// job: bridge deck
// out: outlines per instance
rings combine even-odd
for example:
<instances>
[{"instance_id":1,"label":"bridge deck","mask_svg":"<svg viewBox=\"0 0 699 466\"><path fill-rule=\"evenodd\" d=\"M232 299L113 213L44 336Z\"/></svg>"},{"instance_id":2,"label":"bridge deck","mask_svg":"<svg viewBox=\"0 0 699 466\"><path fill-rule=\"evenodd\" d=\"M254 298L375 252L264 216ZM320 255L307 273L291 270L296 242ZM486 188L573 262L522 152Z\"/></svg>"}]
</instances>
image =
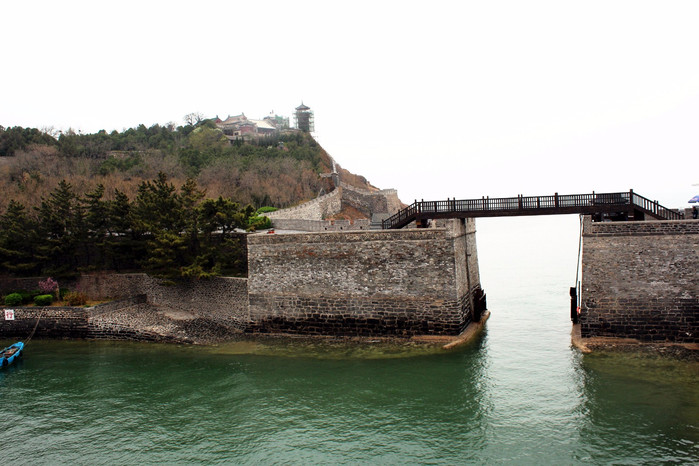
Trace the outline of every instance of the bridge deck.
<instances>
[{"instance_id":1,"label":"bridge deck","mask_svg":"<svg viewBox=\"0 0 699 466\"><path fill-rule=\"evenodd\" d=\"M462 218L568 214L587 214L591 215L621 213L625 214L628 219L643 219L647 216L659 219L671 220L684 218L683 214L664 207L630 190L626 192L561 195L557 194L544 196L521 196L506 198L488 198L461 200L454 199L437 201L417 201L382 222L382 228L387 229L401 228L416 220L419 224L423 220L441 218Z\"/></svg>"}]
</instances>

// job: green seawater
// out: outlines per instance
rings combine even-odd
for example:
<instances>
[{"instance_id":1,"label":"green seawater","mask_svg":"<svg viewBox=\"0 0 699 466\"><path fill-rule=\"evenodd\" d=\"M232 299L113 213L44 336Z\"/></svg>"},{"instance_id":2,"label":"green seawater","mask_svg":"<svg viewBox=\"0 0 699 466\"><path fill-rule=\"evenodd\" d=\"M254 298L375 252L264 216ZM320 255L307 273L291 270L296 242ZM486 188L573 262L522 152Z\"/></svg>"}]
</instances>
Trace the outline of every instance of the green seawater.
<instances>
[{"instance_id":1,"label":"green seawater","mask_svg":"<svg viewBox=\"0 0 699 466\"><path fill-rule=\"evenodd\" d=\"M577 255L577 217L564 217L549 222L552 233L542 239L538 221L510 219L479 223L478 241L481 275L492 315L481 335L467 346L448 352L431 346L296 339L247 340L209 347L112 342L31 340L21 363L0 371L0 427L4 435L0 463L9 464L439 464L699 464L699 369L697 363L650 355L609 353L583 355L571 347L567 289L574 280Z\"/></svg>"}]
</instances>

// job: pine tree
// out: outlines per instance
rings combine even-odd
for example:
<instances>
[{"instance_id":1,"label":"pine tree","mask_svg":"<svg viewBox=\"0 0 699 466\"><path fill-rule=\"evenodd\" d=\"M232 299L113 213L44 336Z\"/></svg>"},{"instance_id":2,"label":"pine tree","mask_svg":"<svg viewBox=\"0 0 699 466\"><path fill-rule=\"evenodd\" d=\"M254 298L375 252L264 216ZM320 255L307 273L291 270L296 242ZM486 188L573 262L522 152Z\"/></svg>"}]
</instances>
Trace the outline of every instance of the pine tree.
<instances>
[{"instance_id":1,"label":"pine tree","mask_svg":"<svg viewBox=\"0 0 699 466\"><path fill-rule=\"evenodd\" d=\"M55 276L69 276L77 273L77 265L76 250L79 239L84 230L81 211L77 206L77 200L71 185L63 179L50 195L48 199L42 199L38 212L38 221L39 221L37 250L39 255L45 258L43 270L44 274Z\"/></svg>"},{"instance_id":2,"label":"pine tree","mask_svg":"<svg viewBox=\"0 0 699 466\"><path fill-rule=\"evenodd\" d=\"M106 267L119 271L126 269L136 269L138 261L145 256L146 246L146 240L144 235L133 228L132 215L132 205L127 195L115 188L113 200L108 202L106 206L107 213L105 245L105 261Z\"/></svg>"},{"instance_id":3,"label":"pine tree","mask_svg":"<svg viewBox=\"0 0 699 466\"><path fill-rule=\"evenodd\" d=\"M30 275L39 273L41 266L41 258L35 249L37 229L36 222L28 216L23 204L11 200L5 213L0 219L0 270L21 275Z\"/></svg>"},{"instance_id":4,"label":"pine tree","mask_svg":"<svg viewBox=\"0 0 699 466\"><path fill-rule=\"evenodd\" d=\"M85 194L78 204L84 214L84 235L81 236L81 245L85 255L87 265L93 268L100 268L104 263L105 252L104 252L107 233L108 209L108 203L102 199L104 194L104 186L100 183L95 190Z\"/></svg>"},{"instance_id":5,"label":"pine tree","mask_svg":"<svg viewBox=\"0 0 699 466\"><path fill-rule=\"evenodd\" d=\"M147 238L147 252L145 258L141 263L148 272L154 276L171 280L181 277L181 268L187 265L188 245L183 235L186 225L181 197L177 193L175 187L167 181L167 177L162 171L154 182L147 181L142 183L139 188L137 197L132 210L133 228Z\"/></svg>"}]
</instances>

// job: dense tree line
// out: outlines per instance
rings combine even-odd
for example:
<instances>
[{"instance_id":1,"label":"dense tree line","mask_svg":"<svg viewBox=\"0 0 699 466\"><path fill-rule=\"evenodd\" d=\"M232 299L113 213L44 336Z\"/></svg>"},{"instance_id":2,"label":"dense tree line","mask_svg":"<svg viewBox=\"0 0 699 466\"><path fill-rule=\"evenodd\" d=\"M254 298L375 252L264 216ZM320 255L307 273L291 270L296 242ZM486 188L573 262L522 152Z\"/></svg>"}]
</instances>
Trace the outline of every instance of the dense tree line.
<instances>
[{"instance_id":1,"label":"dense tree line","mask_svg":"<svg viewBox=\"0 0 699 466\"><path fill-rule=\"evenodd\" d=\"M50 135L35 128L27 128L17 127L5 128L0 125L0 157L14 155L17 151L25 149L33 144L48 145L56 145L57 141Z\"/></svg>"},{"instance_id":2,"label":"dense tree line","mask_svg":"<svg viewBox=\"0 0 699 466\"><path fill-rule=\"evenodd\" d=\"M175 279L186 277L203 278L222 274L239 275L246 273L245 241L243 235L235 232L268 226L268 219L256 216L256 209L249 205L244 207L228 198L208 199L193 179L188 179L178 188L168 180L167 175L160 173L155 179L141 182L134 200L117 189L107 201L103 184L80 196L69 182L62 180L34 209L12 199L0 219L0 271L17 275L45 275L64 277L91 270L143 270L157 277Z\"/></svg>"}]
</instances>

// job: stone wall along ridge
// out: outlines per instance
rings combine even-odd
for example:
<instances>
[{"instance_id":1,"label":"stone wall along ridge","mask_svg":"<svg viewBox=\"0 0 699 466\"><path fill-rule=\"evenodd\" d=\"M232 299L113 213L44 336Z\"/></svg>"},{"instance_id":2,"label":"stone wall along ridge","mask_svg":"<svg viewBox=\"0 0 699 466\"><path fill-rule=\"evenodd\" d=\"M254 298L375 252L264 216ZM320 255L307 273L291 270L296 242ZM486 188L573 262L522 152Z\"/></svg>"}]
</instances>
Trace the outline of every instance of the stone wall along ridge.
<instances>
[{"instance_id":1,"label":"stone wall along ridge","mask_svg":"<svg viewBox=\"0 0 699 466\"><path fill-rule=\"evenodd\" d=\"M279 219L322 220L341 211L341 203L342 189L338 188L329 193L297 206L278 210L273 212L263 214L273 221Z\"/></svg>"}]
</instances>

